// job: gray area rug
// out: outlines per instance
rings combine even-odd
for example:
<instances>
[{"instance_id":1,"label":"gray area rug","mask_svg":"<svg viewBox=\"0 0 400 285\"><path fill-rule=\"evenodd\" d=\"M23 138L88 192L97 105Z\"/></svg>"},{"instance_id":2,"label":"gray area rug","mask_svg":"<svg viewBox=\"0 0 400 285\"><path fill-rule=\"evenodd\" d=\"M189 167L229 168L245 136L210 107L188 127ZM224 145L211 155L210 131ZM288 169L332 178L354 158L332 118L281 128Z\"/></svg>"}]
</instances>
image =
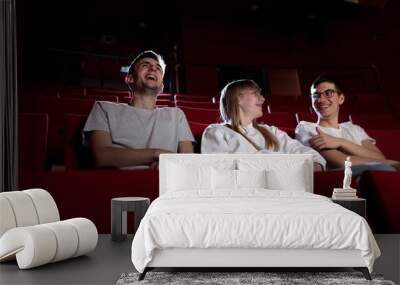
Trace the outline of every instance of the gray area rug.
<instances>
[{"instance_id":1,"label":"gray area rug","mask_svg":"<svg viewBox=\"0 0 400 285\"><path fill-rule=\"evenodd\" d=\"M395 285L393 281L384 280L382 276L378 275L372 275L373 281L366 280L361 272L148 272L144 280L138 281L139 273L132 273L122 274L115 285L134 285L157 284L161 285L166 284L176 285L193 284L211 284L216 285L220 284L224 285L241 284L265 284L272 285L281 284L285 285L300 284L326 284L330 285L363 284Z\"/></svg>"}]
</instances>

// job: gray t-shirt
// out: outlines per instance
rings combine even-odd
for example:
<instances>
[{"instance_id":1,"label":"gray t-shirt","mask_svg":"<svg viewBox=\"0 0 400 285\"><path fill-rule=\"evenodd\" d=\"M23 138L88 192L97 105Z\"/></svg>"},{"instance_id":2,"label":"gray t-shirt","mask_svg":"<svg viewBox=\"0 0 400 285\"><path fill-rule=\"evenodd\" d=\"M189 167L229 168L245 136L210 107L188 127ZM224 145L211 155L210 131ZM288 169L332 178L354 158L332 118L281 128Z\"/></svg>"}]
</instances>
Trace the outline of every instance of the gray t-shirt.
<instances>
[{"instance_id":1,"label":"gray t-shirt","mask_svg":"<svg viewBox=\"0 0 400 285\"><path fill-rule=\"evenodd\" d=\"M136 149L153 148L165 149L176 153L178 149L178 143L182 141L195 141L192 134L183 111L175 107L156 108L152 110L134 107L130 105L103 101L97 101L94 105L84 127L84 144L88 145L91 131L100 130L110 133L112 140L112 145L116 147L124 147Z\"/></svg>"}]
</instances>

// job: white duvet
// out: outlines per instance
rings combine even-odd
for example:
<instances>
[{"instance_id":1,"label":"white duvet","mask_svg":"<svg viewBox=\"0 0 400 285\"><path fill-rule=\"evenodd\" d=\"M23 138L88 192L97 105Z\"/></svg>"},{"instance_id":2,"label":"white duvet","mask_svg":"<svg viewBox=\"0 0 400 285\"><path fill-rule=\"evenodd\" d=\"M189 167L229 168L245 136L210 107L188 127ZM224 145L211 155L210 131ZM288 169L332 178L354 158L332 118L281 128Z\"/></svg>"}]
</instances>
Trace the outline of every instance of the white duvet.
<instances>
[{"instance_id":1,"label":"white duvet","mask_svg":"<svg viewBox=\"0 0 400 285\"><path fill-rule=\"evenodd\" d=\"M195 192L173 193L164 195L155 200L149 208L139 227L132 244L132 261L136 269L141 273L152 259L154 250L168 248L269 248L278 249L282 248L297 249L359 249L367 267L372 272L374 260L380 255L380 251L365 219L354 213L332 202L328 198L306 192L290 191L270 191L249 189L249 191L239 191L222 194L218 197L212 196L200 196Z\"/></svg>"}]
</instances>

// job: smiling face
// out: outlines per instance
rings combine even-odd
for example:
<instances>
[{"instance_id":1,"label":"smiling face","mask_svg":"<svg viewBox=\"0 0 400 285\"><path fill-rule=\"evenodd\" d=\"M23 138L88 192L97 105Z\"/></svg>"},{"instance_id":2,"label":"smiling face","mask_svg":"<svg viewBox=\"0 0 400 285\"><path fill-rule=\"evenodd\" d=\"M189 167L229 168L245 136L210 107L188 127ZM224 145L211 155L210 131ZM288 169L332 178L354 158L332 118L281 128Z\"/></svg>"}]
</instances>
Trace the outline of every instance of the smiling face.
<instances>
[{"instance_id":1,"label":"smiling face","mask_svg":"<svg viewBox=\"0 0 400 285\"><path fill-rule=\"evenodd\" d=\"M263 115L262 106L265 101L265 99L261 94L259 89L253 88L246 88L240 92L238 104L239 105L239 109L240 115L242 120L244 116L247 120L252 121L257 118L261 117Z\"/></svg>"},{"instance_id":2,"label":"smiling face","mask_svg":"<svg viewBox=\"0 0 400 285\"><path fill-rule=\"evenodd\" d=\"M163 70L161 66L158 61L152 58L147 58L147 57L139 60L135 65L134 72L132 75L132 84L134 87L135 92L144 93L149 93L157 95L163 90Z\"/></svg>"},{"instance_id":3,"label":"smiling face","mask_svg":"<svg viewBox=\"0 0 400 285\"><path fill-rule=\"evenodd\" d=\"M328 82L322 82L316 86L311 88L311 92L312 106L315 111L320 117L325 119L338 118L339 114L340 105L344 104L344 95L338 91L334 83Z\"/></svg>"}]
</instances>

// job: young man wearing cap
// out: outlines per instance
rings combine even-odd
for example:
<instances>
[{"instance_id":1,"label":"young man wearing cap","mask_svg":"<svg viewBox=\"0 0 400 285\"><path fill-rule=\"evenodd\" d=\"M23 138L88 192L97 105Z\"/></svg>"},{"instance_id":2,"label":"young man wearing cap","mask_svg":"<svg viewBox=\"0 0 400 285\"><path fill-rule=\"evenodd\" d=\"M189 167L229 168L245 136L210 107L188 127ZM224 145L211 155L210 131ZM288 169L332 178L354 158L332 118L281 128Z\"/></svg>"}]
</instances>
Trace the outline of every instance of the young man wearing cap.
<instances>
[{"instance_id":1,"label":"young man wearing cap","mask_svg":"<svg viewBox=\"0 0 400 285\"><path fill-rule=\"evenodd\" d=\"M398 161L387 160L375 144L375 140L368 135L363 128L350 122L339 123L339 116L340 106L344 103L345 97L340 86L337 81L326 76L320 76L311 84L311 94L312 106L318 116L318 122L311 122L301 121L295 130L296 138L304 144L312 147L321 153L322 156L327 160L329 168L342 168L346 157L350 156L353 166L353 174L358 174L368 169L375 169L391 171L395 170L394 166L398 165Z\"/></svg>"},{"instance_id":2,"label":"young man wearing cap","mask_svg":"<svg viewBox=\"0 0 400 285\"><path fill-rule=\"evenodd\" d=\"M96 102L89 116L84 128L84 142L91 147L96 165L98 167L137 168L153 167L157 165L159 155L163 153L188 153L193 152L192 143L194 139L183 111L178 108L156 108L156 98L163 90L163 78L165 70L165 63L161 56L152 51L144 51L132 61L125 81L133 92L133 101L129 104L121 104L102 101Z\"/></svg>"}]
</instances>

